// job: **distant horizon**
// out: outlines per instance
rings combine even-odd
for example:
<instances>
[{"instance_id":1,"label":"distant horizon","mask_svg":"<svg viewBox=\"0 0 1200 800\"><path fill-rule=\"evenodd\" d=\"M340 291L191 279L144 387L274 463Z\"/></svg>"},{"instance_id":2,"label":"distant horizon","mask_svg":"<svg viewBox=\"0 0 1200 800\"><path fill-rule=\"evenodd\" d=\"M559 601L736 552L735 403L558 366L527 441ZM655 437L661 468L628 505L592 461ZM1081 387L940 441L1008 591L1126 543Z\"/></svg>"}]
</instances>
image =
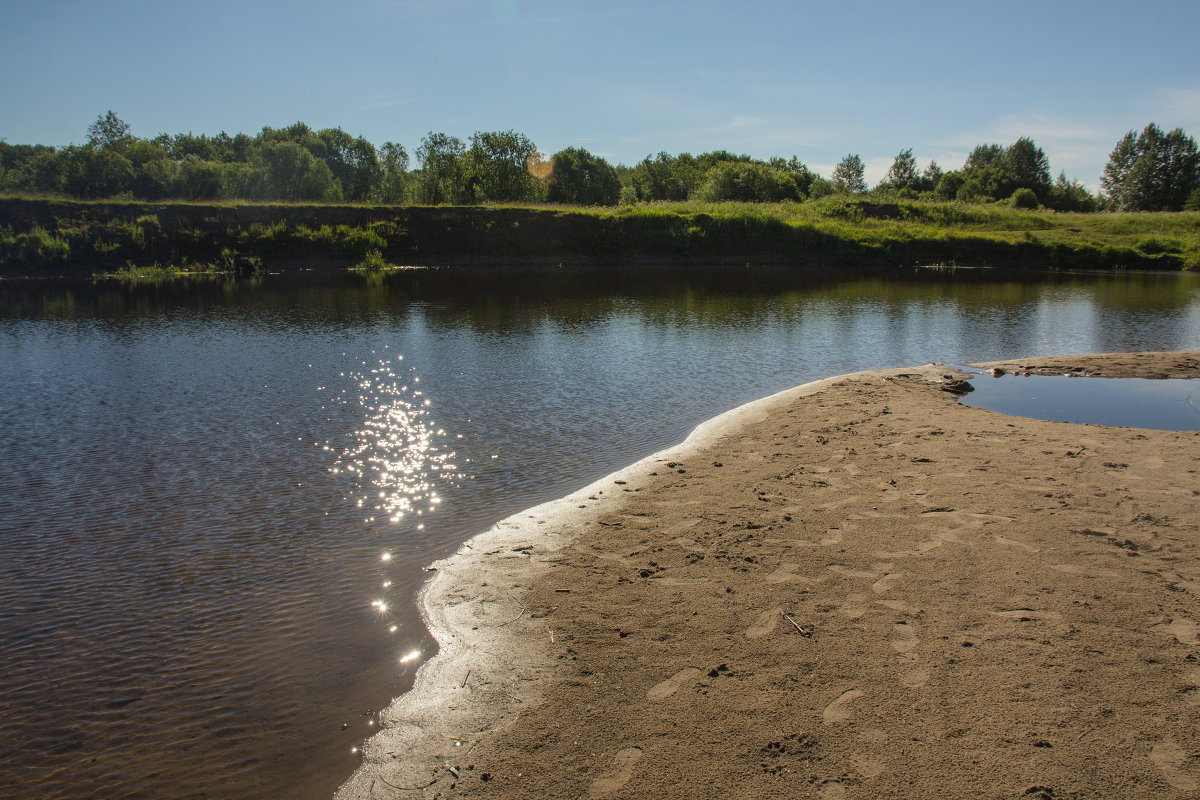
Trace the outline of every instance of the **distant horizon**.
<instances>
[{"instance_id":1,"label":"distant horizon","mask_svg":"<svg viewBox=\"0 0 1200 800\"><path fill-rule=\"evenodd\" d=\"M13 78L0 86L5 115L0 137L11 144L67 145L86 141L86 127L110 109L131 125L133 135L247 133L303 122L315 129L339 127L376 145L399 142L412 154L430 130L466 139L475 131L516 130L528 136L546 156L574 145L618 164L633 166L647 156L724 150L761 159L794 156L826 178L845 154L860 154L872 187L882 179L897 153L911 148L922 170L933 159L945 170L959 169L974 146L1029 137L1046 152L1054 177L1061 172L1095 192L1107 158L1122 135L1150 124L1200 135L1200 67L1192 40L1200 24L1200 4L1165 0L1127 7L1066 0L1047 5L1019 0L998 8L926 1L914 9L866 0L836 5L768 0L738 11L714 2L639 4L616 0L601 7L571 0L348 0L336 13L310 0L149 7L127 0L95 5L63 0L26 4L9 1L0 65Z\"/></svg>"}]
</instances>

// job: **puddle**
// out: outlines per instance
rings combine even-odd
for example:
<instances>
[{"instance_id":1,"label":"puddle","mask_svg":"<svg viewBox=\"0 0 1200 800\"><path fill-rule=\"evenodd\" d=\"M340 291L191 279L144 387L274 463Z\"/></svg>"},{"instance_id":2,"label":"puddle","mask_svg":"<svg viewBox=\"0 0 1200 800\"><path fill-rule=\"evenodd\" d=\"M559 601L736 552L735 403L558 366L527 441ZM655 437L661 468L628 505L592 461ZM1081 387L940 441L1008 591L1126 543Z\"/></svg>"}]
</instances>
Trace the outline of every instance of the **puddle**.
<instances>
[{"instance_id":1,"label":"puddle","mask_svg":"<svg viewBox=\"0 0 1200 800\"><path fill-rule=\"evenodd\" d=\"M966 405L987 409L1012 416L1084 424L1169 430L1200 430L1200 379L1093 378L1037 375L1025 376L1007 374L994 378L986 374L975 373L970 382L974 390L959 400Z\"/></svg>"}]
</instances>

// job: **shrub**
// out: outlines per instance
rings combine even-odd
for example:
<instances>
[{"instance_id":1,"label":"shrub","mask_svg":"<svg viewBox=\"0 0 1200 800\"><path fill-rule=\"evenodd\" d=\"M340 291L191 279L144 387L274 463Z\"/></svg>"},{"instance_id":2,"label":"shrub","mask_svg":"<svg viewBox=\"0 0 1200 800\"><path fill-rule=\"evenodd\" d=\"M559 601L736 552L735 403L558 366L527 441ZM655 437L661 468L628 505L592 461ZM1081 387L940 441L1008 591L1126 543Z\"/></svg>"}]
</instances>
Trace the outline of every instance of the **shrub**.
<instances>
[{"instance_id":1,"label":"shrub","mask_svg":"<svg viewBox=\"0 0 1200 800\"><path fill-rule=\"evenodd\" d=\"M1030 210L1038 208L1039 204L1038 198L1036 194L1032 189L1026 188L1020 188L1015 191L1011 197L1011 202L1014 208Z\"/></svg>"}]
</instances>

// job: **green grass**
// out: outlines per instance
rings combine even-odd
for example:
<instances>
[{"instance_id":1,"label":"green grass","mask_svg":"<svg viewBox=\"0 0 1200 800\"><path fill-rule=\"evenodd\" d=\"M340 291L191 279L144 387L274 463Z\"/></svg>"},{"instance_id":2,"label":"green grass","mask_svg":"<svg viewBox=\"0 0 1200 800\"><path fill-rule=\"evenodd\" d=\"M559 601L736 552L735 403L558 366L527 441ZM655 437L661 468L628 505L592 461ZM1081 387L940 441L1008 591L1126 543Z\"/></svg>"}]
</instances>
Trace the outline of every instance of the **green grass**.
<instances>
[{"instance_id":1,"label":"green grass","mask_svg":"<svg viewBox=\"0 0 1200 800\"><path fill-rule=\"evenodd\" d=\"M803 202L759 203L662 203L601 207L523 204L470 207L392 206L353 204L76 202L50 199L0 199L0 269L40 272L86 264L96 271L125 274L117 265L132 263L179 264L185 273L212 269L256 273L266 264L317 263L376 272L394 263L454 264L461 260L506 262L524 259L557 263L564 258L602 260L647 259L740 263L763 260L795 265L888 267L938 264L1091 269L1200 269L1200 212L1116 214L1022 210L1002 203L978 204L899 199L883 203L873 197L841 195Z\"/></svg>"}]
</instances>

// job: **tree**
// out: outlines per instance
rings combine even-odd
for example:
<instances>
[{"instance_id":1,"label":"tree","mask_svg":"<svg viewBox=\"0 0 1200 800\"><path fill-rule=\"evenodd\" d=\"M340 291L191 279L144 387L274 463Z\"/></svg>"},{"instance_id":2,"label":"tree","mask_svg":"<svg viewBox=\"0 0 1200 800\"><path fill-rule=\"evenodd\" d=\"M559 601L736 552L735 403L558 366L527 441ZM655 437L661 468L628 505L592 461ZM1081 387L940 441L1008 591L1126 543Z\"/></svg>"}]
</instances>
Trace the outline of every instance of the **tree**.
<instances>
[{"instance_id":1,"label":"tree","mask_svg":"<svg viewBox=\"0 0 1200 800\"><path fill-rule=\"evenodd\" d=\"M865 175L865 167L858 154L849 154L842 159L835 168L831 178L835 183L840 184L842 188L854 193L860 193L866 191Z\"/></svg>"},{"instance_id":2,"label":"tree","mask_svg":"<svg viewBox=\"0 0 1200 800\"><path fill-rule=\"evenodd\" d=\"M355 201L365 200L379 178L379 163L375 147L363 137L353 137L340 128L321 130L310 136L303 137L299 143L305 146L312 154L325 162L340 185L345 199Z\"/></svg>"},{"instance_id":3,"label":"tree","mask_svg":"<svg viewBox=\"0 0 1200 800\"><path fill-rule=\"evenodd\" d=\"M74 196L89 199L107 198L130 191L134 170L128 159L112 149L94 147L90 144L79 147L70 147L63 150L64 164L65 190Z\"/></svg>"},{"instance_id":4,"label":"tree","mask_svg":"<svg viewBox=\"0 0 1200 800\"><path fill-rule=\"evenodd\" d=\"M648 156L634 168L631 180L639 200L643 202L664 201L679 201L686 200L702 181L705 174L700 170L696 159L686 152L674 158L665 152L659 152L654 158Z\"/></svg>"},{"instance_id":5,"label":"tree","mask_svg":"<svg viewBox=\"0 0 1200 800\"><path fill-rule=\"evenodd\" d=\"M1166 134L1152 122L1137 136L1131 131L1120 139L1112 152L1101 179L1101 189L1110 196L1118 209L1135 211L1182 210L1190 195L1200 186L1200 157L1196 141L1177 128Z\"/></svg>"},{"instance_id":6,"label":"tree","mask_svg":"<svg viewBox=\"0 0 1200 800\"><path fill-rule=\"evenodd\" d=\"M552 169L546 198L549 202L585 205L613 205L618 201L620 186L615 169L605 160L581 148L567 148L551 156Z\"/></svg>"},{"instance_id":7,"label":"tree","mask_svg":"<svg viewBox=\"0 0 1200 800\"><path fill-rule=\"evenodd\" d=\"M1046 202L1047 206L1058 211L1071 212L1087 212L1096 211L1097 201L1079 181L1068 181L1065 172L1061 172L1051 187L1049 196Z\"/></svg>"},{"instance_id":8,"label":"tree","mask_svg":"<svg viewBox=\"0 0 1200 800\"><path fill-rule=\"evenodd\" d=\"M1047 197L1051 184L1049 162L1043 150L1027 137L1021 137L1004 152L1000 165L1011 182L1014 190L1025 188L1032 190L1041 201Z\"/></svg>"},{"instance_id":9,"label":"tree","mask_svg":"<svg viewBox=\"0 0 1200 800\"><path fill-rule=\"evenodd\" d=\"M800 196L796 184L786 172L759 161L730 161L718 165L709 171L705 181L696 191L696 198L709 202L730 201L753 202L777 202L783 200L797 200Z\"/></svg>"},{"instance_id":10,"label":"tree","mask_svg":"<svg viewBox=\"0 0 1200 800\"><path fill-rule=\"evenodd\" d=\"M912 149L910 148L900 152L895 158L884 180L886 184L895 189L916 189L920 179Z\"/></svg>"},{"instance_id":11,"label":"tree","mask_svg":"<svg viewBox=\"0 0 1200 800\"><path fill-rule=\"evenodd\" d=\"M474 200L488 202L509 202L529 200L534 196L534 182L527 167L537 154L537 149L533 142L523 134L509 130L496 132L475 132L471 138L471 145L464 160L464 177Z\"/></svg>"},{"instance_id":12,"label":"tree","mask_svg":"<svg viewBox=\"0 0 1200 800\"><path fill-rule=\"evenodd\" d=\"M964 169L984 169L997 165L1004 159L1005 149L1001 144L984 144L975 147L964 164Z\"/></svg>"},{"instance_id":13,"label":"tree","mask_svg":"<svg viewBox=\"0 0 1200 800\"><path fill-rule=\"evenodd\" d=\"M340 185L335 180L327 164L314 156L298 143L285 139L265 142L257 150L256 165L260 170L261 181L257 194L263 199L275 199L289 201L313 200L332 201L341 199Z\"/></svg>"},{"instance_id":14,"label":"tree","mask_svg":"<svg viewBox=\"0 0 1200 800\"><path fill-rule=\"evenodd\" d=\"M88 127L87 132L89 137L88 144L98 148L110 148L121 143L130 138L130 125L119 119L115 113L110 109L106 114L99 117Z\"/></svg>"},{"instance_id":15,"label":"tree","mask_svg":"<svg viewBox=\"0 0 1200 800\"><path fill-rule=\"evenodd\" d=\"M920 189L923 191L935 191L944 173L935 160L931 160L928 166L922 173L920 183Z\"/></svg>"},{"instance_id":16,"label":"tree","mask_svg":"<svg viewBox=\"0 0 1200 800\"><path fill-rule=\"evenodd\" d=\"M461 140L443 133L429 132L415 153L422 166L415 187L415 199L418 203L434 205L464 200L463 171L462 161L465 155L465 146Z\"/></svg>"},{"instance_id":17,"label":"tree","mask_svg":"<svg viewBox=\"0 0 1200 800\"><path fill-rule=\"evenodd\" d=\"M408 170L409 164L409 156L403 145L387 141L379 150L379 180L374 192L375 198L381 202L394 204L403 202L406 198L409 180Z\"/></svg>"}]
</instances>

